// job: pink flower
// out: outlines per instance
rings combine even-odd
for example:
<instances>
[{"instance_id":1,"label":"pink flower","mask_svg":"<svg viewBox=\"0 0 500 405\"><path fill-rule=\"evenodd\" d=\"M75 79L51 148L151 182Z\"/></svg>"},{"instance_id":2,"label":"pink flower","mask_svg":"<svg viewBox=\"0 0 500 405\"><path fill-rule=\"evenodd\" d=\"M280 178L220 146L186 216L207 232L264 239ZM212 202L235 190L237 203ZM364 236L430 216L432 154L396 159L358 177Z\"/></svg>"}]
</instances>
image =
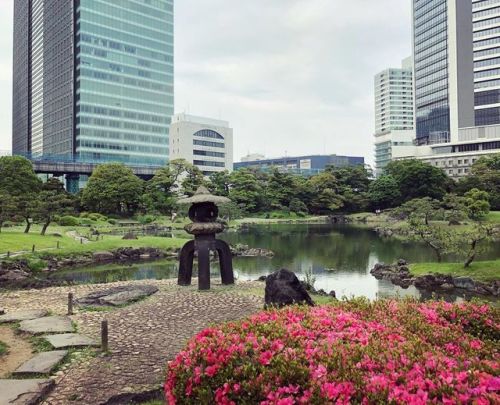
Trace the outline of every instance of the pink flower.
<instances>
[{"instance_id":1,"label":"pink flower","mask_svg":"<svg viewBox=\"0 0 500 405\"><path fill-rule=\"evenodd\" d=\"M205 374L209 377L212 377L217 374L217 372L219 368L219 366L215 365L210 365L212 366L208 366L205 370Z\"/></svg>"},{"instance_id":2,"label":"pink flower","mask_svg":"<svg viewBox=\"0 0 500 405\"><path fill-rule=\"evenodd\" d=\"M272 357L273 359L273 354L272 352L268 350L260 354L259 359L260 364L265 365L267 365L266 366L270 364Z\"/></svg>"}]
</instances>

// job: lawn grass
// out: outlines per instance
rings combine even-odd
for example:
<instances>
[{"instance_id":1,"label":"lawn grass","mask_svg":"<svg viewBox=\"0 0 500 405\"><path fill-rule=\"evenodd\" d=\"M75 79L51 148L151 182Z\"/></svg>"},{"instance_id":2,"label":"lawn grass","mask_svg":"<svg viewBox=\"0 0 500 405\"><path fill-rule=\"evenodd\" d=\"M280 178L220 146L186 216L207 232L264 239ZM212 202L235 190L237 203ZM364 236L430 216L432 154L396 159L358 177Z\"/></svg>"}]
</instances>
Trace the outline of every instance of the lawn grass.
<instances>
[{"instance_id":1,"label":"lawn grass","mask_svg":"<svg viewBox=\"0 0 500 405\"><path fill-rule=\"evenodd\" d=\"M34 244L36 250L40 249L57 248L57 243L58 241L61 247L66 248L77 247L80 243L62 233L60 237L49 234L43 236L34 230L27 234L24 233L20 228L16 227L17 228L4 228L0 234L0 254L8 252L31 251Z\"/></svg>"},{"instance_id":2,"label":"lawn grass","mask_svg":"<svg viewBox=\"0 0 500 405\"><path fill-rule=\"evenodd\" d=\"M500 223L500 211L492 211L487 215L486 220L488 222L497 224Z\"/></svg>"},{"instance_id":3,"label":"lawn grass","mask_svg":"<svg viewBox=\"0 0 500 405\"><path fill-rule=\"evenodd\" d=\"M148 247L165 249L182 247L186 240L181 238L172 238L149 236L140 237L136 240L123 240L121 235L102 235L102 238L97 241L93 240L88 243L82 244L80 241L66 235L68 231L75 230L84 237L88 232L88 228L62 227L55 227L45 236L39 235L39 226L33 226L31 231L26 235L21 227L5 228L0 235L0 254L4 254L8 252L26 252L30 254L32 250L32 246L35 245L35 252L40 255L50 254L56 256L65 256L73 254L88 253L99 251L113 250L122 247ZM58 233L62 236L53 236L54 232ZM56 248L59 241L59 249Z\"/></svg>"},{"instance_id":4,"label":"lawn grass","mask_svg":"<svg viewBox=\"0 0 500 405\"><path fill-rule=\"evenodd\" d=\"M447 274L455 276L467 276L479 281L494 281L500 279L500 259L490 261L483 261L473 262L468 268L464 268L463 263L419 263L411 264L410 267L411 274L415 276L419 276L434 273Z\"/></svg>"}]
</instances>

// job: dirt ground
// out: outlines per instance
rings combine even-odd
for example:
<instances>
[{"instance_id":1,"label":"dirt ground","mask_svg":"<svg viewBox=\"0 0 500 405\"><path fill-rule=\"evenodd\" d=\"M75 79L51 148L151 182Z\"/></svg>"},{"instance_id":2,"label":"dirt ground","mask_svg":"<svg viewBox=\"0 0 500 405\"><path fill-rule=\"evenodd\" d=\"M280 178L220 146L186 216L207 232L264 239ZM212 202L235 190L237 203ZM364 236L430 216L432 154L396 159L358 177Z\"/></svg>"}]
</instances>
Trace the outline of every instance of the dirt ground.
<instances>
[{"instance_id":1,"label":"dirt ground","mask_svg":"<svg viewBox=\"0 0 500 405\"><path fill-rule=\"evenodd\" d=\"M8 326L0 326L0 340L8 345L8 353L4 355L0 356L0 378L5 377L19 367L23 363L32 357L32 348L30 343L18 336L16 336L12 328Z\"/></svg>"}]
</instances>

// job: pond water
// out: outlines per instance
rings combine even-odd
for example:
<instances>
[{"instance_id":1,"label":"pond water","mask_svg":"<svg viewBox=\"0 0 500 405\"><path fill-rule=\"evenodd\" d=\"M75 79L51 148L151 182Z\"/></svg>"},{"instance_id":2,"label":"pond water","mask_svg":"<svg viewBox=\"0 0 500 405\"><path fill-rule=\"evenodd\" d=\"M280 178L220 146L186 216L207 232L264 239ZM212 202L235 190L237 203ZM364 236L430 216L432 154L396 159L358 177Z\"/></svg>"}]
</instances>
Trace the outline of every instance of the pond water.
<instances>
[{"instance_id":1,"label":"pond water","mask_svg":"<svg viewBox=\"0 0 500 405\"><path fill-rule=\"evenodd\" d=\"M250 247L271 249L276 255L272 258L235 258L233 264L239 280L254 280L263 275L269 274L281 268L287 268L303 278L305 273L311 271L316 279L315 287L326 291L335 290L338 297L363 296L370 298L394 296L413 296L425 298L415 287L405 289L395 286L389 281L376 279L368 273L377 262L392 263L401 257L411 262L428 262L436 260L432 250L421 244L380 238L374 231L357 227L345 225L313 224L280 224L278 225L254 225L243 230L224 233L221 238L232 244L244 244ZM173 261L162 261L142 263L126 266L100 266L55 273L52 277L83 283L98 283L134 279L164 279L177 277L177 263ZM482 259L492 259L500 256L492 244L489 250L483 254ZM213 278L218 276L218 266L213 262ZM446 299L453 300L458 297L449 294Z\"/></svg>"}]
</instances>

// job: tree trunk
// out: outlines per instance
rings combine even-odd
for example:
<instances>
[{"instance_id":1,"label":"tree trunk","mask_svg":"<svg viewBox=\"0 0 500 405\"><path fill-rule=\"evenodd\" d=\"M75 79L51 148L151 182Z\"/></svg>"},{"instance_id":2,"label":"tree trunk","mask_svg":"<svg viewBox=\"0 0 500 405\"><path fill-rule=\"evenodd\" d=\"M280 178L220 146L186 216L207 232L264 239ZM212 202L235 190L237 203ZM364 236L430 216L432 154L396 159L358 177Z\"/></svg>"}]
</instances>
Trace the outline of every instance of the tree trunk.
<instances>
[{"instance_id":1,"label":"tree trunk","mask_svg":"<svg viewBox=\"0 0 500 405\"><path fill-rule=\"evenodd\" d=\"M29 233L31 227L31 223L29 219L30 218L26 218L26 227L24 231L24 233L27 233L25 234Z\"/></svg>"},{"instance_id":2,"label":"tree trunk","mask_svg":"<svg viewBox=\"0 0 500 405\"><path fill-rule=\"evenodd\" d=\"M48 227L49 226L51 221L49 219L48 221L44 223L41 231L41 235L44 236Z\"/></svg>"},{"instance_id":3,"label":"tree trunk","mask_svg":"<svg viewBox=\"0 0 500 405\"><path fill-rule=\"evenodd\" d=\"M467 258L464 264L464 268L468 268L475 258L476 254L476 250L477 242L479 241L474 240L471 244L471 248Z\"/></svg>"}]
</instances>

